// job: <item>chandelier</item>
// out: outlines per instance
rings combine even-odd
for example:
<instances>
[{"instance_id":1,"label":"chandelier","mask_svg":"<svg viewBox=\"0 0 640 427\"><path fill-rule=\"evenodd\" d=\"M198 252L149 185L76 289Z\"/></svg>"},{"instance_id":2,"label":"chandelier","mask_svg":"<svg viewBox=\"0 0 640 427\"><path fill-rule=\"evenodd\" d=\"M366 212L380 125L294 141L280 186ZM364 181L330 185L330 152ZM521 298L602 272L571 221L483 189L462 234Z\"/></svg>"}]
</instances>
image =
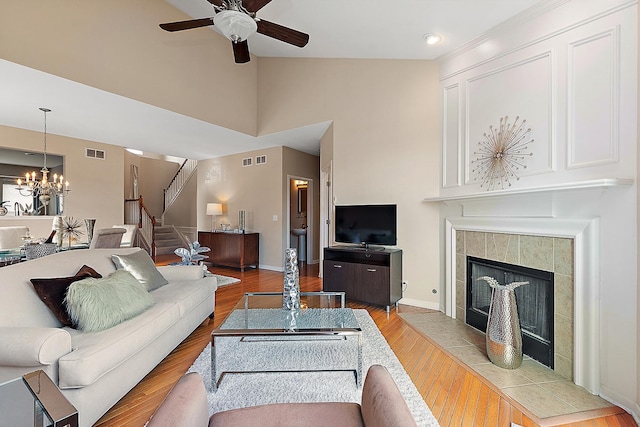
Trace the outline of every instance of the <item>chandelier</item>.
<instances>
[{"instance_id":1,"label":"chandelier","mask_svg":"<svg viewBox=\"0 0 640 427\"><path fill-rule=\"evenodd\" d=\"M24 183L22 179L17 180L18 185L17 189L22 196L37 197L44 206L47 207L52 197L64 197L69 191L69 182L64 180L63 175L54 174L51 182L49 178L49 171L47 167L47 139L46 114L52 110L45 108L39 108L44 114L44 164L41 170L42 176L40 180L36 180L36 172L26 173Z\"/></svg>"}]
</instances>

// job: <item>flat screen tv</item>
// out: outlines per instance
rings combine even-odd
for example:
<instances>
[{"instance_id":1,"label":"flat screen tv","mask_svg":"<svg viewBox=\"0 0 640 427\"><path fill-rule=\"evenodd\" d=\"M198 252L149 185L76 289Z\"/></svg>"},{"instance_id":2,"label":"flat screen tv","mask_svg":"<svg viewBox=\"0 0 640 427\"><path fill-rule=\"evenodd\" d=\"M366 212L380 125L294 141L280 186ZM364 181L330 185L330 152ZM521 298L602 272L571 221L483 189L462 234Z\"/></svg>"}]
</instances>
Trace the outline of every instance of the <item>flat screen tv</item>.
<instances>
[{"instance_id":1,"label":"flat screen tv","mask_svg":"<svg viewBox=\"0 0 640 427\"><path fill-rule=\"evenodd\" d=\"M397 207L394 203L389 205L341 205L335 207L335 240L340 243L357 244L362 246L375 245L388 245L392 246L397 244Z\"/></svg>"}]
</instances>

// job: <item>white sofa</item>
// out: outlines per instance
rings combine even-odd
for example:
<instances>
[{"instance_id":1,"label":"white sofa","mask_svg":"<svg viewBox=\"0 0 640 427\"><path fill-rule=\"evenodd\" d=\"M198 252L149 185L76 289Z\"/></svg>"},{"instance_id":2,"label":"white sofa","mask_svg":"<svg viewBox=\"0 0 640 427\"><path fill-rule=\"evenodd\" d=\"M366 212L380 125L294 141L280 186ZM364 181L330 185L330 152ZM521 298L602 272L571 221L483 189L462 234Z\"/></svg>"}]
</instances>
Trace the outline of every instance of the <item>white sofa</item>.
<instances>
[{"instance_id":1,"label":"white sofa","mask_svg":"<svg viewBox=\"0 0 640 427\"><path fill-rule=\"evenodd\" d=\"M88 265L104 276L116 270L111 258L111 254L131 254L142 249L137 248L115 249L90 249L66 251L22 263L0 268L0 376L0 383L40 368L48 374L78 411L80 426L90 426L130 390L213 312L215 292L217 285L215 277L204 277L204 270L198 266L166 266L157 268L170 283L152 291L154 305L143 313L112 328L97 332L87 333L63 326L36 294L29 279L74 276L83 265Z\"/></svg>"}]
</instances>

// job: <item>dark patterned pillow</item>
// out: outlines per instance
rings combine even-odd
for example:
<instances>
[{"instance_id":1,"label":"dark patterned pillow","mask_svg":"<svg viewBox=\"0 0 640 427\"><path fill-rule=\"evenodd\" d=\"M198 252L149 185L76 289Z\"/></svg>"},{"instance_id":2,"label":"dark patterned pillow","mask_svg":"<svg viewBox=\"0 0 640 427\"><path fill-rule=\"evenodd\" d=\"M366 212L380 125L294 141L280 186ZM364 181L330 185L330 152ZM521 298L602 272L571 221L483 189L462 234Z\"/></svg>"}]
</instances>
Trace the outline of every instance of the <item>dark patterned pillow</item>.
<instances>
[{"instance_id":1,"label":"dark patterned pillow","mask_svg":"<svg viewBox=\"0 0 640 427\"><path fill-rule=\"evenodd\" d=\"M51 311L63 326L72 326L72 323L67 312L64 301L69 285L76 281L91 277L96 278L102 278L102 276L89 266L85 265L73 276L60 278L38 278L30 279L38 296Z\"/></svg>"}]
</instances>

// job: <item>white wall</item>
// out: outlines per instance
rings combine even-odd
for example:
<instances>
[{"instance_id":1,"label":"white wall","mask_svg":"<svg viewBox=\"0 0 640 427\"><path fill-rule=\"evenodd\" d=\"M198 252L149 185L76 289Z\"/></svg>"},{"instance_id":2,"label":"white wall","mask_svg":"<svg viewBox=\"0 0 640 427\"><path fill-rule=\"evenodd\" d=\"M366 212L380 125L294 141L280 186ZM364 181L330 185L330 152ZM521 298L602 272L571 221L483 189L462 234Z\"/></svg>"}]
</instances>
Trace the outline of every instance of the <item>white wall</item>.
<instances>
[{"instance_id":1,"label":"white wall","mask_svg":"<svg viewBox=\"0 0 640 427\"><path fill-rule=\"evenodd\" d=\"M559 5L556 9L530 15L514 24L498 27L481 43L443 59L441 66L441 81L443 124L443 147L441 196L454 197L484 193L473 171L478 141L504 116L526 118L534 141L528 148L534 155L524 160L528 167L519 171L520 180L514 180L511 190L515 191L545 186L614 178L636 178L637 162L637 4L633 1L572 0ZM600 395L630 410L636 409L638 377L637 368L637 185L633 184L605 190L562 192L547 198L549 205L543 210L531 195L522 199L518 214L533 216L542 214L558 218L599 217L601 226L599 263L601 272L600 305ZM455 207L447 207L444 214L465 214ZM492 201L487 201L483 209L490 211Z\"/></svg>"}]
</instances>

